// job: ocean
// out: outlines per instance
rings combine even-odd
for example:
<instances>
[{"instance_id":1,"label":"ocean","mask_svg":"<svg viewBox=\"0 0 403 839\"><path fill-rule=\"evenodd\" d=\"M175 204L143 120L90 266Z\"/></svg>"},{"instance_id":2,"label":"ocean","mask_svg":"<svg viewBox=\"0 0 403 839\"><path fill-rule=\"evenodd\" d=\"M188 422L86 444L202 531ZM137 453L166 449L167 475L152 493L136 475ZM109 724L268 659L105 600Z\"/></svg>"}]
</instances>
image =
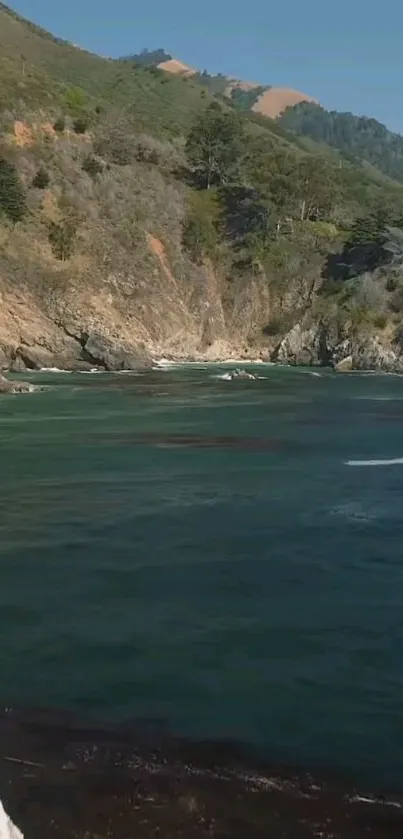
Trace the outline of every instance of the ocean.
<instances>
[{"instance_id":1,"label":"ocean","mask_svg":"<svg viewBox=\"0 0 403 839\"><path fill-rule=\"evenodd\" d=\"M189 737L230 740L256 747L274 762L347 774L358 781L392 787L403 781L403 378L260 365L253 368L257 381L227 381L225 367L209 365L170 366L143 374L73 374L50 372L30 374L31 380L45 387L42 393L2 397L0 403L0 703L4 705L70 709L82 716L111 721L144 720L144 724Z\"/></svg>"}]
</instances>

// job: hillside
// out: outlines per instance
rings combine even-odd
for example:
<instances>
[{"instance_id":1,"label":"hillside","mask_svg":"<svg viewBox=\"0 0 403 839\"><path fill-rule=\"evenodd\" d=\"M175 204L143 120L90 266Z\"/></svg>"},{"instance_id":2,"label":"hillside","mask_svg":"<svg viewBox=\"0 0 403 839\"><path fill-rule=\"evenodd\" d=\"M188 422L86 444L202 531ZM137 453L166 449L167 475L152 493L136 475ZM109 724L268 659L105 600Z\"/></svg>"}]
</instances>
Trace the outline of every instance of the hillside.
<instances>
[{"instance_id":1,"label":"hillside","mask_svg":"<svg viewBox=\"0 0 403 839\"><path fill-rule=\"evenodd\" d=\"M347 113L330 112L323 108L315 98L308 94L285 87L278 87L240 80L220 74L212 76L205 71L201 73L169 56L164 56L164 60L160 61L160 51L156 53L155 64L166 72L184 76L190 76L207 88L212 95L219 95L227 98L237 107L278 121L281 126L299 136L309 137L314 141L332 147L358 164L364 161L375 167L388 177L403 182L403 136L390 131L375 119Z\"/></svg>"},{"instance_id":2,"label":"hillside","mask_svg":"<svg viewBox=\"0 0 403 839\"><path fill-rule=\"evenodd\" d=\"M290 107L281 115L280 124L286 128L300 135L306 135L316 141L323 142L341 151L352 159L358 161L365 160L393 179L403 182L403 136L392 132L376 120L365 117L359 117L349 113L330 112L321 107L316 103L297 103L297 107Z\"/></svg>"},{"instance_id":3,"label":"hillside","mask_svg":"<svg viewBox=\"0 0 403 839\"><path fill-rule=\"evenodd\" d=\"M99 58L54 37L0 5L0 366L17 368L48 366L70 367L99 365L112 370L147 363L152 356L171 355L179 358L270 357L294 362L327 363L352 353L355 365L400 365L398 342L403 284L399 271L400 238L388 230L400 228L403 211L403 188L377 171L340 158L336 151L290 132L277 122L249 110L250 101L227 99L221 89L229 80L201 74L190 77L164 72L153 64L156 59L173 60L163 51L117 60ZM250 95L250 89L238 89L237 97Z\"/></svg>"},{"instance_id":4,"label":"hillside","mask_svg":"<svg viewBox=\"0 0 403 839\"><path fill-rule=\"evenodd\" d=\"M303 102L317 103L313 97L298 91L287 88L267 86L221 75L211 76L205 71L201 73L177 60L170 57L162 61L155 62L159 69L177 75L195 77L197 81L208 88L213 95L218 93L226 97L243 110L251 110L264 116L276 119L288 108Z\"/></svg>"}]
</instances>

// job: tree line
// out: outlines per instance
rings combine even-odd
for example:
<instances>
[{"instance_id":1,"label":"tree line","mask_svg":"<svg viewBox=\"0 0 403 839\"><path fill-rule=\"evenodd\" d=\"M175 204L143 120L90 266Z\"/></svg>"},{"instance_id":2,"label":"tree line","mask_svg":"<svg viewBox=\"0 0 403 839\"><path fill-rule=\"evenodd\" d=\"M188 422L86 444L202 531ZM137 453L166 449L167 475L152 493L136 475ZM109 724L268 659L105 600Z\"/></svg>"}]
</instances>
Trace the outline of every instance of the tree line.
<instances>
[{"instance_id":1,"label":"tree line","mask_svg":"<svg viewBox=\"0 0 403 839\"><path fill-rule=\"evenodd\" d=\"M371 163L387 175L403 183L403 136L390 131L382 124L373 118L361 117L348 113L330 112L318 105L304 102L287 109L279 120L280 125L300 135L306 135L319 142L323 142L340 150L348 157L357 163L361 158Z\"/></svg>"}]
</instances>

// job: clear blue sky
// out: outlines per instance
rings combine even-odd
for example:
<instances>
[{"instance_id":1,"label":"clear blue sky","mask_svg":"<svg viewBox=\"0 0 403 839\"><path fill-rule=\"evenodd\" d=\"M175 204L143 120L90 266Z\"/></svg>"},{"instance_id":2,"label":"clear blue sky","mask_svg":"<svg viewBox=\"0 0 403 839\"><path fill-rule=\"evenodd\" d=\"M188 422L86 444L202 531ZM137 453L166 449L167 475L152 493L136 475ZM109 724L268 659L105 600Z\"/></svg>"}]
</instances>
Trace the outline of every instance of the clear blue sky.
<instances>
[{"instance_id":1,"label":"clear blue sky","mask_svg":"<svg viewBox=\"0 0 403 839\"><path fill-rule=\"evenodd\" d=\"M403 0L338 0L332 3L320 0L249 0L243 3L232 0L144 0L16 0L5 0L19 12L60 36L90 50L114 57L139 51L143 47L164 47L167 52L196 67L268 84L295 87L316 97L328 109L347 110L375 117L403 134Z\"/></svg>"}]
</instances>

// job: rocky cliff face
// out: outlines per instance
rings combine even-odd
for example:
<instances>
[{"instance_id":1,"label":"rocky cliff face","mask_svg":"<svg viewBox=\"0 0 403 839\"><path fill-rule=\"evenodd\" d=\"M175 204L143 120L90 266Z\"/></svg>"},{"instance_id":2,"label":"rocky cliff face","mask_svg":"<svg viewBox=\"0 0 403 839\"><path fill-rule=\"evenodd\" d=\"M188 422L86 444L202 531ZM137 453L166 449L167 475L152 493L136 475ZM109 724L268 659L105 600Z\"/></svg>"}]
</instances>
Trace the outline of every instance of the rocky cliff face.
<instances>
[{"instance_id":1,"label":"rocky cliff face","mask_svg":"<svg viewBox=\"0 0 403 839\"><path fill-rule=\"evenodd\" d=\"M0 368L19 371L49 367L69 369L87 369L97 366L107 370L134 369L150 364L152 358L167 356L178 358L205 358L216 360L233 356L263 355L268 358L268 348L264 343L251 349L249 337L262 324L264 295L261 285L253 283L240 299L224 309L222 284L210 265L197 269L193 287L183 288L172 274L160 243L160 255L156 259L157 276L143 297L128 300L121 287L111 283L88 285L81 291L74 287L59 290L46 300L27 285L15 289L8 281L0 285Z\"/></svg>"},{"instance_id":2,"label":"rocky cliff face","mask_svg":"<svg viewBox=\"0 0 403 839\"><path fill-rule=\"evenodd\" d=\"M311 314L307 318L295 324L282 340L271 356L277 361L294 365L332 366L341 371L356 370L370 370L382 372L403 372L403 355L401 345L389 335L385 334L368 333L367 330L360 332L341 333L322 322L312 323Z\"/></svg>"}]
</instances>

